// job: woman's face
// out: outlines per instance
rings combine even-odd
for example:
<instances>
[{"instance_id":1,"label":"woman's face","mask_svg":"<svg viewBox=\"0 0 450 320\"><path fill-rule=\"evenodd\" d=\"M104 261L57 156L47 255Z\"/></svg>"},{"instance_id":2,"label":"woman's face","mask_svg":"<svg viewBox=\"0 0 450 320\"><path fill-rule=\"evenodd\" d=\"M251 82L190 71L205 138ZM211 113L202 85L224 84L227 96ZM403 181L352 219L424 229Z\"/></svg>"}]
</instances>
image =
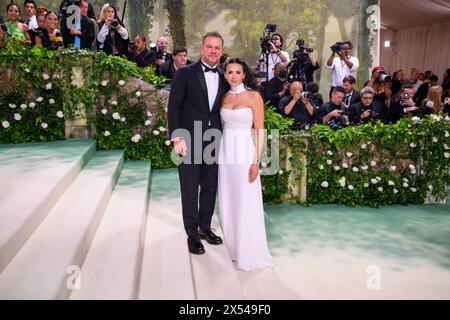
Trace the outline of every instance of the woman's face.
<instances>
[{"instance_id":1,"label":"woman's face","mask_svg":"<svg viewBox=\"0 0 450 320\"><path fill-rule=\"evenodd\" d=\"M19 8L15 5L11 5L13 6L10 6L7 15L8 13L8 19L11 21L17 21L20 17L20 13Z\"/></svg>"},{"instance_id":2,"label":"woman's face","mask_svg":"<svg viewBox=\"0 0 450 320\"><path fill-rule=\"evenodd\" d=\"M112 7L108 7L110 8L107 8L106 13L106 18L109 19L114 19L115 15L115 12L113 8Z\"/></svg>"},{"instance_id":3,"label":"woman's face","mask_svg":"<svg viewBox=\"0 0 450 320\"><path fill-rule=\"evenodd\" d=\"M225 74L225 78L232 87L236 86L242 83L245 77L245 72L244 74L243 66L237 63L232 63L227 65Z\"/></svg>"},{"instance_id":4,"label":"woman's face","mask_svg":"<svg viewBox=\"0 0 450 320\"><path fill-rule=\"evenodd\" d=\"M45 21L47 28L54 29L56 29L58 25L58 18L55 14L51 13L52 14L48 14Z\"/></svg>"},{"instance_id":5,"label":"woman's face","mask_svg":"<svg viewBox=\"0 0 450 320\"><path fill-rule=\"evenodd\" d=\"M138 50L142 50L144 49L146 44L145 43L139 36L137 36L134 41L135 44Z\"/></svg>"}]
</instances>

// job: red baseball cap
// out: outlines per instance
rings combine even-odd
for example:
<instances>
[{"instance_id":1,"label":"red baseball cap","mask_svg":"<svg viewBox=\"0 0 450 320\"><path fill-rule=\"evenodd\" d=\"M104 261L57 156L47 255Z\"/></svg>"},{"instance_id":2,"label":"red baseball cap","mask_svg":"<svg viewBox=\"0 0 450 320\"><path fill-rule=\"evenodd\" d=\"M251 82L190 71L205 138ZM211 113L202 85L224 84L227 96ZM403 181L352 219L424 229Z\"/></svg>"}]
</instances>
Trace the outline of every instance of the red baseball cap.
<instances>
[{"instance_id":1,"label":"red baseball cap","mask_svg":"<svg viewBox=\"0 0 450 320\"><path fill-rule=\"evenodd\" d=\"M375 74L373 73L383 70L384 72L384 68L381 66L377 66L372 69L372 74Z\"/></svg>"}]
</instances>

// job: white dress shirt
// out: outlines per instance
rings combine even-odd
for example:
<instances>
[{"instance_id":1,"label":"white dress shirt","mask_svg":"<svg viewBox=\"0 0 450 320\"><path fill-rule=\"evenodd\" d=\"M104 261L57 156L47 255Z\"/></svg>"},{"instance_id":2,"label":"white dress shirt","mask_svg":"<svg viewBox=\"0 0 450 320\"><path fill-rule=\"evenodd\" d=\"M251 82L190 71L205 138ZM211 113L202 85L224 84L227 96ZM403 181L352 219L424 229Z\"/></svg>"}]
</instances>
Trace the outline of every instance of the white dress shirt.
<instances>
[{"instance_id":1,"label":"white dress shirt","mask_svg":"<svg viewBox=\"0 0 450 320\"><path fill-rule=\"evenodd\" d=\"M330 84L331 87L343 86L343 79L348 75L352 75L356 80L356 76L359 65L359 60L355 57L351 56L347 59L354 64L350 70L345 62L338 57L334 58L331 66L326 65L327 68L332 70L332 74Z\"/></svg>"},{"instance_id":2,"label":"white dress shirt","mask_svg":"<svg viewBox=\"0 0 450 320\"><path fill-rule=\"evenodd\" d=\"M268 80L270 81L274 76L274 70L273 70L276 63L281 62L282 62L281 58L273 51L272 50L268 56L269 67L268 71L269 75ZM284 63L287 65L290 62L289 53L285 51L280 50L281 52L280 56L281 55L285 56L288 60ZM260 72L266 72L266 63L265 61L260 64L260 69L259 67ZM265 60L267 55L263 54L259 57Z\"/></svg>"},{"instance_id":3,"label":"white dress shirt","mask_svg":"<svg viewBox=\"0 0 450 320\"><path fill-rule=\"evenodd\" d=\"M218 93L219 83L219 72L213 72L209 71L211 72L204 72L205 80L206 81L208 97L210 111L212 109ZM202 60L202 68L203 72L205 70L205 66L209 65ZM218 67L217 66L217 65L213 67L214 68Z\"/></svg>"},{"instance_id":4,"label":"white dress shirt","mask_svg":"<svg viewBox=\"0 0 450 320\"><path fill-rule=\"evenodd\" d=\"M29 30L34 30L38 28L39 26L37 22L36 15L33 15L30 19L28 23L28 26Z\"/></svg>"}]
</instances>

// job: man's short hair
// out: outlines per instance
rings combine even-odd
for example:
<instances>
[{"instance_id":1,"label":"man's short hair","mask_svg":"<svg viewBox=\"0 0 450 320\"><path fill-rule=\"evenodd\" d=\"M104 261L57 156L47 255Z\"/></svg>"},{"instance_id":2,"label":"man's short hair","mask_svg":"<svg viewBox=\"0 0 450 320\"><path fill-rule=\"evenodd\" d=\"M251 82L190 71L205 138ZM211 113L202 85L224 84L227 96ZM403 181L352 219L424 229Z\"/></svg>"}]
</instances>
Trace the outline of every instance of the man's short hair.
<instances>
[{"instance_id":1,"label":"man's short hair","mask_svg":"<svg viewBox=\"0 0 450 320\"><path fill-rule=\"evenodd\" d=\"M412 91L415 87L415 85L411 85L411 84L407 82L406 84L402 86L400 92L404 92L407 89L412 89Z\"/></svg>"},{"instance_id":2,"label":"man's short hair","mask_svg":"<svg viewBox=\"0 0 450 320\"><path fill-rule=\"evenodd\" d=\"M348 45L349 49L353 49L353 43L350 41L345 41L344 44Z\"/></svg>"},{"instance_id":3,"label":"man's short hair","mask_svg":"<svg viewBox=\"0 0 450 320\"><path fill-rule=\"evenodd\" d=\"M24 8L27 4L33 4L35 10L36 8L36 4L34 0L25 0L24 2L24 6L23 4Z\"/></svg>"},{"instance_id":4,"label":"man's short hair","mask_svg":"<svg viewBox=\"0 0 450 320\"><path fill-rule=\"evenodd\" d=\"M281 43L280 48L283 46L284 42L284 40L282 36L278 33L275 33L271 36L273 37L274 36L278 36L280 39Z\"/></svg>"},{"instance_id":5,"label":"man's short hair","mask_svg":"<svg viewBox=\"0 0 450 320\"><path fill-rule=\"evenodd\" d=\"M334 94L338 92L343 93L345 96L345 89L341 86L336 86L338 87L334 87L332 91L333 95Z\"/></svg>"},{"instance_id":6,"label":"man's short hair","mask_svg":"<svg viewBox=\"0 0 450 320\"><path fill-rule=\"evenodd\" d=\"M433 76L432 74L429 78L430 81L434 81L437 82L438 80L438 76L433 74Z\"/></svg>"},{"instance_id":7,"label":"man's short hair","mask_svg":"<svg viewBox=\"0 0 450 320\"><path fill-rule=\"evenodd\" d=\"M363 97L363 95L367 94L371 94L373 98L374 95L375 97L375 92L373 88L367 86L363 88L360 93L360 96Z\"/></svg>"},{"instance_id":8,"label":"man's short hair","mask_svg":"<svg viewBox=\"0 0 450 320\"><path fill-rule=\"evenodd\" d=\"M177 48L173 51L172 55L175 56L179 54L179 53L183 53L183 52L187 54L187 49L185 48Z\"/></svg>"},{"instance_id":9,"label":"man's short hair","mask_svg":"<svg viewBox=\"0 0 450 320\"><path fill-rule=\"evenodd\" d=\"M307 90L312 93L315 93L319 92L319 88L320 89L318 84L314 82L309 82L307 85Z\"/></svg>"},{"instance_id":10,"label":"man's short hair","mask_svg":"<svg viewBox=\"0 0 450 320\"><path fill-rule=\"evenodd\" d=\"M224 44L224 40L221 34L217 31L210 31L212 32L208 32L202 36L202 45L204 45L206 38L210 37L219 38L220 38L222 42L222 47Z\"/></svg>"},{"instance_id":11,"label":"man's short hair","mask_svg":"<svg viewBox=\"0 0 450 320\"><path fill-rule=\"evenodd\" d=\"M343 82L343 83L348 82L353 85L354 83L355 85L356 81L355 77L351 75L348 75L344 77Z\"/></svg>"}]
</instances>

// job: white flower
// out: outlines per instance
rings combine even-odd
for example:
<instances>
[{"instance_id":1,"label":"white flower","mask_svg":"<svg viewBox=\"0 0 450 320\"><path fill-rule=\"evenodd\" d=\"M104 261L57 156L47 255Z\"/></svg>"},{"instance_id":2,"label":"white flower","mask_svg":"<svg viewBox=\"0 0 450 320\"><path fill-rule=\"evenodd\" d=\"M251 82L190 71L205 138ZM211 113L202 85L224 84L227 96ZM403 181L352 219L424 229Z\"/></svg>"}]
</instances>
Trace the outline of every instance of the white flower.
<instances>
[{"instance_id":1,"label":"white flower","mask_svg":"<svg viewBox=\"0 0 450 320\"><path fill-rule=\"evenodd\" d=\"M393 181L389 180L388 183L389 186L395 186L395 183Z\"/></svg>"},{"instance_id":2,"label":"white flower","mask_svg":"<svg viewBox=\"0 0 450 320\"><path fill-rule=\"evenodd\" d=\"M430 191L433 191L433 186L431 185L429 185L428 188Z\"/></svg>"},{"instance_id":3,"label":"white flower","mask_svg":"<svg viewBox=\"0 0 450 320\"><path fill-rule=\"evenodd\" d=\"M58 118L63 118L64 117L64 113L62 111L58 111L56 114Z\"/></svg>"},{"instance_id":4,"label":"white flower","mask_svg":"<svg viewBox=\"0 0 450 320\"><path fill-rule=\"evenodd\" d=\"M334 170L337 171L341 170L340 169L340 167L338 166L334 166Z\"/></svg>"},{"instance_id":5,"label":"white flower","mask_svg":"<svg viewBox=\"0 0 450 320\"><path fill-rule=\"evenodd\" d=\"M364 171L368 170L368 166L366 165L362 166L361 165L361 169Z\"/></svg>"},{"instance_id":6,"label":"white flower","mask_svg":"<svg viewBox=\"0 0 450 320\"><path fill-rule=\"evenodd\" d=\"M323 181L321 184L321 187L326 188L328 188L329 184L327 181Z\"/></svg>"},{"instance_id":7,"label":"white flower","mask_svg":"<svg viewBox=\"0 0 450 320\"><path fill-rule=\"evenodd\" d=\"M107 80L103 80L101 83L102 86L105 87L108 85L108 81Z\"/></svg>"},{"instance_id":8,"label":"white flower","mask_svg":"<svg viewBox=\"0 0 450 320\"><path fill-rule=\"evenodd\" d=\"M124 86L125 85L125 81L123 80L119 80L118 84L121 86Z\"/></svg>"},{"instance_id":9,"label":"white flower","mask_svg":"<svg viewBox=\"0 0 450 320\"><path fill-rule=\"evenodd\" d=\"M28 68L27 67L24 71L27 73L30 73L30 69Z\"/></svg>"},{"instance_id":10,"label":"white flower","mask_svg":"<svg viewBox=\"0 0 450 320\"><path fill-rule=\"evenodd\" d=\"M8 121L3 121L2 124L3 128L5 128L5 129L9 127L10 125Z\"/></svg>"},{"instance_id":11,"label":"white flower","mask_svg":"<svg viewBox=\"0 0 450 320\"><path fill-rule=\"evenodd\" d=\"M168 140L165 142L166 146L170 146L171 145L171 141L169 140Z\"/></svg>"},{"instance_id":12,"label":"white flower","mask_svg":"<svg viewBox=\"0 0 450 320\"><path fill-rule=\"evenodd\" d=\"M262 162L261 165L262 168L266 168L267 166L268 165L264 162Z\"/></svg>"},{"instance_id":13,"label":"white flower","mask_svg":"<svg viewBox=\"0 0 450 320\"><path fill-rule=\"evenodd\" d=\"M120 113L115 112L116 113L113 113L112 117L114 118L112 119L119 120L121 118L119 114Z\"/></svg>"},{"instance_id":14,"label":"white flower","mask_svg":"<svg viewBox=\"0 0 450 320\"><path fill-rule=\"evenodd\" d=\"M371 166L374 167L376 166L377 162L372 160L370 163Z\"/></svg>"},{"instance_id":15,"label":"white flower","mask_svg":"<svg viewBox=\"0 0 450 320\"><path fill-rule=\"evenodd\" d=\"M112 101L111 104L115 106L118 104L117 101Z\"/></svg>"},{"instance_id":16,"label":"white flower","mask_svg":"<svg viewBox=\"0 0 450 320\"><path fill-rule=\"evenodd\" d=\"M413 175L414 175L418 172L415 170L416 169L412 170L409 172Z\"/></svg>"},{"instance_id":17,"label":"white flower","mask_svg":"<svg viewBox=\"0 0 450 320\"><path fill-rule=\"evenodd\" d=\"M50 76L48 74L44 73L43 74L42 76L44 80L46 80L50 79Z\"/></svg>"},{"instance_id":18,"label":"white flower","mask_svg":"<svg viewBox=\"0 0 450 320\"><path fill-rule=\"evenodd\" d=\"M412 187L411 190L414 194L417 190L416 188Z\"/></svg>"},{"instance_id":19,"label":"white flower","mask_svg":"<svg viewBox=\"0 0 450 320\"><path fill-rule=\"evenodd\" d=\"M393 165L389 167L389 171L392 172L396 170L397 169L395 165Z\"/></svg>"},{"instance_id":20,"label":"white flower","mask_svg":"<svg viewBox=\"0 0 450 320\"><path fill-rule=\"evenodd\" d=\"M381 177L377 176L374 178L379 182L382 180Z\"/></svg>"},{"instance_id":21,"label":"white flower","mask_svg":"<svg viewBox=\"0 0 450 320\"><path fill-rule=\"evenodd\" d=\"M49 103L52 104L56 103L55 102L55 100L53 99L49 99Z\"/></svg>"},{"instance_id":22,"label":"white flower","mask_svg":"<svg viewBox=\"0 0 450 320\"><path fill-rule=\"evenodd\" d=\"M445 132L445 137L447 137L447 139L450 135L448 131Z\"/></svg>"},{"instance_id":23,"label":"white flower","mask_svg":"<svg viewBox=\"0 0 450 320\"><path fill-rule=\"evenodd\" d=\"M403 185L404 188L407 188L409 186L408 182L404 182Z\"/></svg>"},{"instance_id":24,"label":"white flower","mask_svg":"<svg viewBox=\"0 0 450 320\"><path fill-rule=\"evenodd\" d=\"M107 137L111 135L112 134L108 131L105 131L104 134L105 137Z\"/></svg>"},{"instance_id":25,"label":"white flower","mask_svg":"<svg viewBox=\"0 0 450 320\"><path fill-rule=\"evenodd\" d=\"M448 152L444 152L444 157L448 159L450 157L450 153Z\"/></svg>"},{"instance_id":26,"label":"white flower","mask_svg":"<svg viewBox=\"0 0 450 320\"><path fill-rule=\"evenodd\" d=\"M393 189L393 193L396 194L399 192L397 189Z\"/></svg>"},{"instance_id":27,"label":"white flower","mask_svg":"<svg viewBox=\"0 0 450 320\"><path fill-rule=\"evenodd\" d=\"M137 97L140 97L141 96L141 92L139 91L138 91L135 93Z\"/></svg>"},{"instance_id":28,"label":"white flower","mask_svg":"<svg viewBox=\"0 0 450 320\"><path fill-rule=\"evenodd\" d=\"M333 152L329 150L327 150L327 155L332 156L333 154Z\"/></svg>"},{"instance_id":29,"label":"white flower","mask_svg":"<svg viewBox=\"0 0 450 320\"><path fill-rule=\"evenodd\" d=\"M141 135L137 134L131 138L132 141L136 143L137 143L142 139Z\"/></svg>"},{"instance_id":30,"label":"white flower","mask_svg":"<svg viewBox=\"0 0 450 320\"><path fill-rule=\"evenodd\" d=\"M39 97L36 99L37 102L41 102L45 99L43 97Z\"/></svg>"},{"instance_id":31,"label":"white flower","mask_svg":"<svg viewBox=\"0 0 450 320\"><path fill-rule=\"evenodd\" d=\"M27 104L22 104L21 103L20 108L24 110L28 107Z\"/></svg>"},{"instance_id":32,"label":"white flower","mask_svg":"<svg viewBox=\"0 0 450 320\"><path fill-rule=\"evenodd\" d=\"M151 123L151 121L150 120L146 120L145 122L145 126L149 126Z\"/></svg>"},{"instance_id":33,"label":"white flower","mask_svg":"<svg viewBox=\"0 0 450 320\"><path fill-rule=\"evenodd\" d=\"M346 169L349 167L347 163L342 163L342 167Z\"/></svg>"},{"instance_id":34,"label":"white flower","mask_svg":"<svg viewBox=\"0 0 450 320\"><path fill-rule=\"evenodd\" d=\"M446 144L444 144L444 148L445 150L449 150L449 146Z\"/></svg>"},{"instance_id":35,"label":"white flower","mask_svg":"<svg viewBox=\"0 0 450 320\"><path fill-rule=\"evenodd\" d=\"M156 130L154 130L153 133L156 137L157 136L160 134L160 131Z\"/></svg>"},{"instance_id":36,"label":"white flower","mask_svg":"<svg viewBox=\"0 0 450 320\"><path fill-rule=\"evenodd\" d=\"M278 174L281 175L283 174L283 170L279 170Z\"/></svg>"},{"instance_id":37,"label":"white flower","mask_svg":"<svg viewBox=\"0 0 450 320\"><path fill-rule=\"evenodd\" d=\"M122 117L121 120L121 122L125 122L126 121L126 117Z\"/></svg>"},{"instance_id":38,"label":"white flower","mask_svg":"<svg viewBox=\"0 0 450 320\"><path fill-rule=\"evenodd\" d=\"M271 140L272 139L272 135L270 133L267 138L269 139L267 140Z\"/></svg>"},{"instance_id":39,"label":"white flower","mask_svg":"<svg viewBox=\"0 0 450 320\"><path fill-rule=\"evenodd\" d=\"M36 104L34 102L30 102L29 105L30 108L35 108Z\"/></svg>"},{"instance_id":40,"label":"white flower","mask_svg":"<svg viewBox=\"0 0 450 320\"><path fill-rule=\"evenodd\" d=\"M359 169L357 167L354 167L352 168L353 172L357 173L355 172L359 172Z\"/></svg>"},{"instance_id":41,"label":"white flower","mask_svg":"<svg viewBox=\"0 0 450 320\"><path fill-rule=\"evenodd\" d=\"M153 114L149 111L147 111L147 115L148 117L152 117Z\"/></svg>"},{"instance_id":42,"label":"white flower","mask_svg":"<svg viewBox=\"0 0 450 320\"><path fill-rule=\"evenodd\" d=\"M167 129L163 127L159 127L159 129L158 127L159 131L163 132L167 131Z\"/></svg>"},{"instance_id":43,"label":"white flower","mask_svg":"<svg viewBox=\"0 0 450 320\"><path fill-rule=\"evenodd\" d=\"M52 83L48 82L50 83L47 83L46 88L46 90L51 90L52 88Z\"/></svg>"},{"instance_id":44,"label":"white flower","mask_svg":"<svg viewBox=\"0 0 450 320\"><path fill-rule=\"evenodd\" d=\"M107 108L106 110L105 108L101 110L101 113L105 115L107 114Z\"/></svg>"},{"instance_id":45,"label":"white flower","mask_svg":"<svg viewBox=\"0 0 450 320\"><path fill-rule=\"evenodd\" d=\"M409 166L410 171L411 170L415 170L415 166L411 164Z\"/></svg>"},{"instance_id":46,"label":"white flower","mask_svg":"<svg viewBox=\"0 0 450 320\"><path fill-rule=\"evenodd\" d=\"M332 160L328 160L326 161L327 165L331 165L332 164Z\"/></svg>"},{"instance_id":47,"label":"white flower","mask_svg":"<svg viewBox=\"0 0 450 320\"><path fill-rule=\"evenodd\" d=\"M18 105L14 104L10 103L9 106L11 109L15 109L17 106Z\"/></svg>"},{"instance_id":48,"label":"white flower","mask_svg":"<svg viewBox=\"0 0 450 320\"><path fill-rule=\"evenodd\" d=\"M349 157L349 158L353 156L353 153L349 152L346 153L347 157Z\"/></svg>"},{"instance_id":49,"label":"white flower","mask_svg":"<svg viewBox=\"0 0 450 320\"><path fill-rule=\"evenodd\" d=\"M410 143L410 147L413 148L417 147L416 146L416 144L414 143Z\"/></svg>"},{"instance_id":50,"label":"white flower","mask_svg":"<svg viewBox=\"0 0 450 320\"><path fill-rule=\"evenodd\" d=\"M403 181L408 182L409 180L407 178L403 178Z\"/></svg>"},{"instance_id":51,"label":"white flower","mask_svg":"<svg viewBox=\"0 0 450 320\"><path fill-rule=\"evenodd\" d=\"M378 182L378 180L376 179L372 179L370 180L372 184L377 184Z\"/></svg>"},{"instance_id":52,"label":"white flower","mask_svg":"<svg viewBox=\"0 0 450 320\"><path fill-rule=\"evenodd\" d=\"M48 128L48 124L44 122L41 124L41 126L43 129L47 129Z\"/></svg>"},{"instance_id":53,"label":"white flower","mask_svg":"<svg viewBox=\"0 0 450 320\"><path fill-rule=\"evenodd\" d=\"M364 187L367 188L369 187L369 183L364 183Z\"/></svg>"},{"instance_id":54,"label":"white flower","mask_svg":"<svg viewBox=\"0 0 450 320\"><path fill-rule=\"evenodd\" d=\"M345 186L346 182L346 178L345 177L341 177L341 179L339 181L340 186L343 187Z\"/></svg>"},{"instance_id":55,"label":"white flower","mask_svg":"<svg viewBox=\"0 0 450 320\"><path fill-rule=\"evenodd\" d=\"M414 118L413 116L411 120L414 122L419 122L420 120L420 118L416 116L414 116Z\"/></svg>"},{"instance_id":56,"label":"white flower","mask_svg":"<svg viewBox=\"0 0 450 320\"><path fill-rule=\"evenodd\" d=\"M439 116L433 114L432 116L431 114L431 118L434 118L432 119L439 122L439 121L443 119Z\"/></svg>"},{"instance_id":57,"label":"white flower","mask_svg":"<svg viewBox=\"0 0 450 320\"><path fill-rule=\"evenodd\" d=\"M355 188L351 185L349 185L348 188L349 190L353 190Z\"/></svg>"},{"instance_id":58,"label":"white flower","mask_svg":"<svg viewBox=\"0 0 450 320\"><path fill-rule=\"evenodd\" d=\"M321 165L319 165L319 169L322 170L324 169L324 167L321 163Z\"/></svg>"},{"instance_id":59,"label":"white flower","mask_svg":"<svg viewBox=\"0 0 450 320\"><path fill-rule=\"evenodd\" d=\"M438 138L434 137L433 136L432 140L435 144L436 143L438 142Z\"/></svg>"},{"instance_id":60,"label":"white flower","mask_svg":"<svg viewBox=\"0 0 450 320\"><path fill-rule=\"evenodd\" d=\"M383 192L383 188L382 187L378 187L378 191L381 192Z\"/></svg>"},{"instance_id":61,"label":"white flower","mask_svg":"<svg viewBox=\"0 0 450 320\"><path fill-rule=\"evenodd\" d=\"M16 113L14 114L14 118L16 121L20 121L22 118L22 116L20 114Z\"/></svg>"},{"instance_id":62,"label":"white flower","mask_svg":"<svg viewBox=\"0 0 450 320\"><path fill-rule=\"evenodd\" d=\"M361 147L361 149L366 149L367 147L367 145L366 144L362 144Z\"/></svg>"}]
</instances>

